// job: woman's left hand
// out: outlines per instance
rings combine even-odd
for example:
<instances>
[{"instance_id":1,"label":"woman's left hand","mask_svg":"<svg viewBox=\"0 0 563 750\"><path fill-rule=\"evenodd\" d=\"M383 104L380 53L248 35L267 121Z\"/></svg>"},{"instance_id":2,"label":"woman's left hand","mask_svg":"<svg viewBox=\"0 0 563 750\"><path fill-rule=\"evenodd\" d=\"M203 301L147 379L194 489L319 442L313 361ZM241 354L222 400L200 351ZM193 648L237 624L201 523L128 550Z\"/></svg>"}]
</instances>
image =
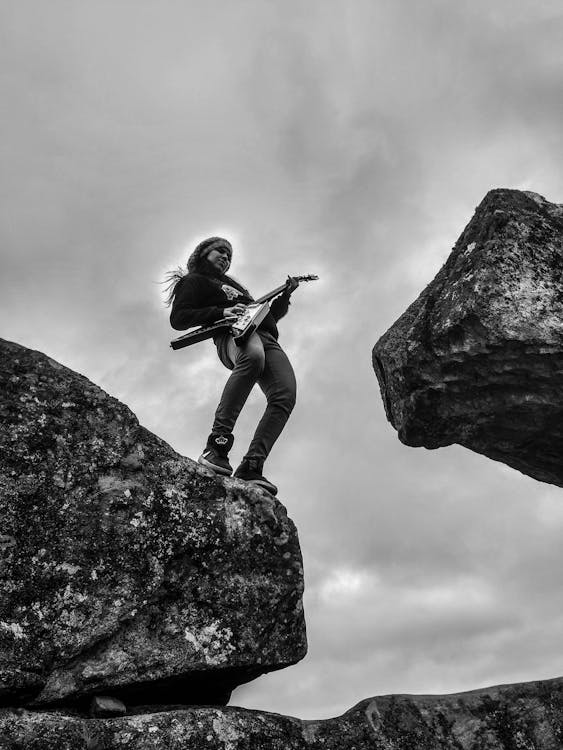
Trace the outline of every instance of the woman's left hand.
<instances>
[{"instance_id":1,"label":"woman's left hand","mask_svg":"<svg viewBox=\"0 0 563 750\"><path fill-rule=\"evenodd\" d=\"M288 295L290 295L296 290L299 285L299 281L294 277L288 276L286 283L286 291Z\"/></svg>"}]
</instances>

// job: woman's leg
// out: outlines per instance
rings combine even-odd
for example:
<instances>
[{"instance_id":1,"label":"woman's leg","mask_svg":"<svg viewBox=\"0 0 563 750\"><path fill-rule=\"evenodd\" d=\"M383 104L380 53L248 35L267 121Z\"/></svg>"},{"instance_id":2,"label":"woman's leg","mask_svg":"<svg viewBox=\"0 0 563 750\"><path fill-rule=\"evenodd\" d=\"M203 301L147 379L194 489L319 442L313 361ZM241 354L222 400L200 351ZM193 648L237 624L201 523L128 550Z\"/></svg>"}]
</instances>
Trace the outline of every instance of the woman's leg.
<instances>
[{"instance_id":1,"label":"woman's leg","mask_svg":"<svg viewBox=\"0 0 563 750\"><path fill-rule=\"evenodd\" d=\"M275 339L268 334L261 334L262 342L265 355L265 364L258 382L267 399L267 406L263 416L260 421L245 457L246 458L257 458L262 463L269 454L271 449L283 430L295 404L296 396L296 381L293 369L287 356Z\"/></svg>"},{"instance_id":2,"label":"woman's leg","mask_svg":"<svg viewBox=\"0 0 563 750\"><path fill-rule=\"evenodd\" d=\"M222 362L227 366L232 365L232 372L224 388L221 399L216 411L212 429L212 433L224 435L232 433L236 421L254 385L262 376L265 365L265 354L263 342L258 334L254 333L245 344L239 347L235 345L233 338L230 335L223 350Z\"/></svg>"}]
</instances>

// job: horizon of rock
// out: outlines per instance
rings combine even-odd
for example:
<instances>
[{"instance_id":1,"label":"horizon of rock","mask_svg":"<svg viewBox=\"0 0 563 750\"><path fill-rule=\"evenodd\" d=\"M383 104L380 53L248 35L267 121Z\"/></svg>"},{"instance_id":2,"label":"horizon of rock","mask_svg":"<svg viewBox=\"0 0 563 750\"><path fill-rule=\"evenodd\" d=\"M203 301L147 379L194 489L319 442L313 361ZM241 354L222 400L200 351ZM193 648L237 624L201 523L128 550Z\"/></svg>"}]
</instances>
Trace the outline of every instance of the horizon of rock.
<instances>
[{"instance_id":1,"label":"horizon of rock","mask_svg":"<svg viewBox=\"0 0 563 750\"><path fill-rule=\"evenodd\" d=\"M195 707L105 719L94 719L60 713L0 710L0 737L2 750L19 750L24 747L38 750L199 750L203 747L213 750L355 750L498 750L560 750L563 742L563 678L500 686L448 695L386 695L365 699L340 716L322 720L303 720L273 713L230 707Z\"/></svg>"}]
</instances>

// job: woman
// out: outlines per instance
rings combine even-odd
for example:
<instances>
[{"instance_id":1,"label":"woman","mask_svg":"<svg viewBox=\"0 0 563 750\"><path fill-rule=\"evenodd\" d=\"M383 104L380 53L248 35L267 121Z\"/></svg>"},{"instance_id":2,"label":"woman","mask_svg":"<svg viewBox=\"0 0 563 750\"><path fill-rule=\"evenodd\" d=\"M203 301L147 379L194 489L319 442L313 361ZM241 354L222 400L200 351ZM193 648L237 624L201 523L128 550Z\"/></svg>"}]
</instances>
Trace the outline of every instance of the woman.
<instances>
[{"instance_id":1,"label":"woman","mask_svg":"<svg viewBox=\"0 0 563 750\"><path fill-rule=\"evenodd\" d=\"M296 382L292 366L278 342L277 321L287 313L291 295L298 285L298 280L289 277L286 288L271 304L270 311L250 338L241 346L236 345L231 333L220 331L214 338L219 358L223 365L232 371L223 391L206 446L198 461L219 474L230 476L233 472L227 456L233 444L233 427L255 383L259 384L267 399L267 406L248 449L234 476L260 486L274 494L278 493L276 486L262 475L264 462L282 431L295 404ZM187 262L187 273L179 272L171 275L171 292L167 302L172 305L170 320L173 329L184 330L194 326L211 324L221 319L236 321L248 304L254 301L247 290L231 277L226 275L232 259L232 246L227 240L219 237L211 237L198 244Z\"/></svg>"}]
</instances>

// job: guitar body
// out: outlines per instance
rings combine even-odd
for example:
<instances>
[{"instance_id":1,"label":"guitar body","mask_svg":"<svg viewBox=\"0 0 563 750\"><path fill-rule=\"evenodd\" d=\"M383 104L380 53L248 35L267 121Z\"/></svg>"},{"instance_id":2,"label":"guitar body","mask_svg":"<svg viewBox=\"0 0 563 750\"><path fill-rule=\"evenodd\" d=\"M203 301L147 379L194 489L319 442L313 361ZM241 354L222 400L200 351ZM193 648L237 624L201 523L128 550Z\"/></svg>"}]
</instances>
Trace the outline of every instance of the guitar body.
<instances>
[{"instance_id":1,"label":"guitar body","mask_svg":"<svg viewBox=\"0 0 563 750\"><path fill-rule=\"evenodd\" d=\"M189 346L214 337L217 333L224 332L231 332L236 345L240 346L245 343L256 330L269 311L269 306L267 302L262 303L255 303L248 305L245 312L236 322L232 324L226 321L220 321L209 326L202 326L170 342L171 348L175 350Z\"/></svg>"},{"instance_id":2,"label":"guitar body","mask_svg":"<svg viewBox=\"0 0 563 750\"><path fill-rule=\"evenodd\" d=\"M222 319L208 326L201 326L171 341L170 346L174 351L214 337L217 333L231 331L235 342L239 346L249 339L269 312L268 301L284 291L286 284L261 297L258 301L247 306L245 312L235 323ZM311 281L319 278L315 275L293 277L299 281Z\"/></svg>"},{"instance_id":3,"label":"guitar body","mask_svg":"<svg viewBox=\"0 0 563 750\"><path fill-rule=\"evenodd\" d=\"M230 322L222 320L209 326L201 326L171 341L170 346L174 351L214 337L218 333L222 331L229 331L231 327Z\"/></svg>"},{"instance_id":4,"label":"guitar body","mask_svg":"<svg viewBox=\"0 0 563 750\"><path fill-rule=\"evenodd\" d=\"M244 314L231 326L233 338L236 345L240 346L245 343L256 330L269 311L269 306L267 302L262 303L256 303L248 305Z\"/></svg>"}]
</instances>

